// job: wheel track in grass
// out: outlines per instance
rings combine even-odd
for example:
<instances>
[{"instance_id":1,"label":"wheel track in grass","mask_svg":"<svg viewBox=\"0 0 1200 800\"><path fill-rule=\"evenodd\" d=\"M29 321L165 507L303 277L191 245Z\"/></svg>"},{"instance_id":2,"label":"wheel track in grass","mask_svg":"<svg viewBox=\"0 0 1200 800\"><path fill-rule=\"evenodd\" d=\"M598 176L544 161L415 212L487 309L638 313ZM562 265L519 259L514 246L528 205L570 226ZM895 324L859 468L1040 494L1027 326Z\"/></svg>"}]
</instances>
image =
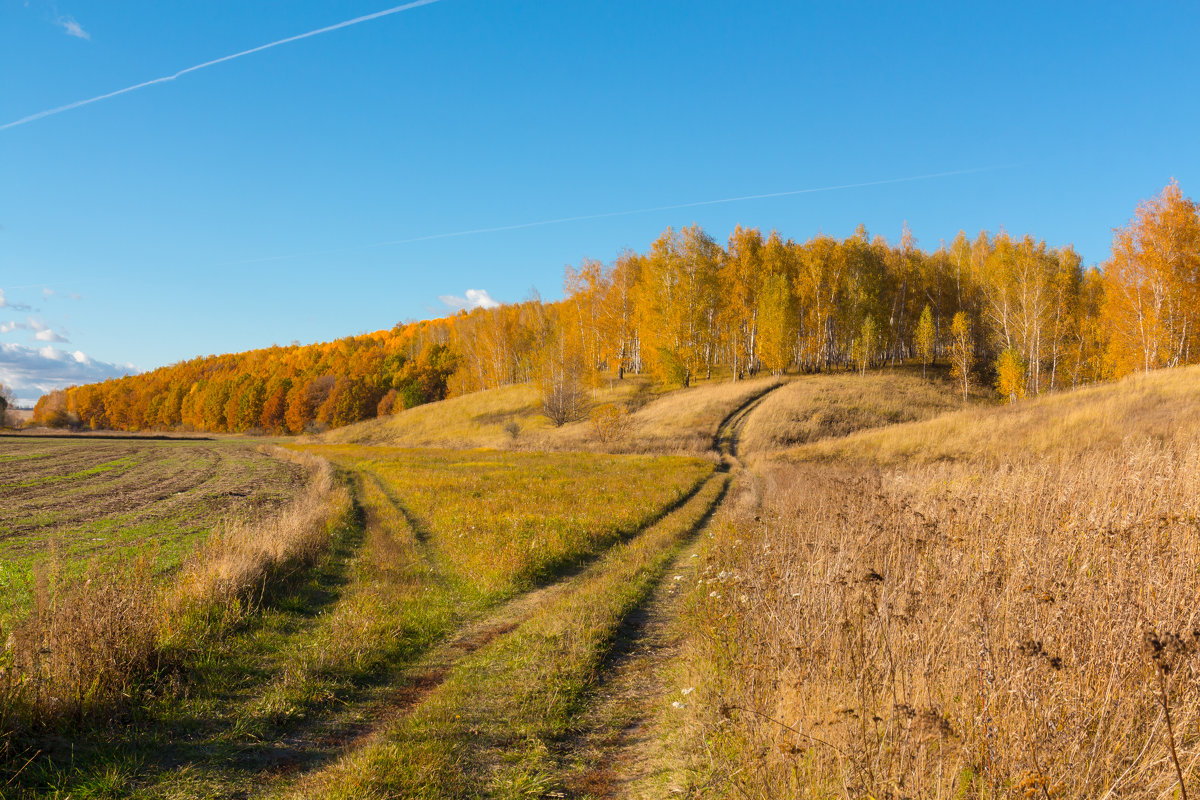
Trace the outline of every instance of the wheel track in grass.
<instances>
[{"instance_id":1,"label":"wheel track in grass","mask_svg":"<svg viewBox=\"0 0 1200 800\"><path fill-rule=\"evenodd\" d=\"M537 615L572 594L585 591L589 581L603 574L603 556L611 549L606 547L591 556L587 561L554 583L513 598L483 617L464 626L398 677L394 689L373 708L364 724L347 727L336 741L326 742L335 746L341 759L387 736L405 716L414 712L455 674L455 669L477 651L518 630ZM647 647L657 658L666 650L660 628L674 615L664 614L663 596L670 597L675 586L664 578L697 548L701 534L721 504L729 487L730 471L736 466L737 436L753 408L764 398L766 391L739 406L724 419L714 440L722 457L721 465L711 475L623 541L632 542L675 513L699 514L687 522L688 532L670 549L681 548L681 552L654 579L646 599L620 620L617 633L601 661L599 672L630 684L632 693L641 696L651 693L638 669L644 659L638 658ZM274 795L298 790L305 796L320 796L322 775L316 770L291 775L268 791ZM692 501L713 484L720 484L716 496L697 507ZM412 514L400 508L408 522L414 522ZM401 505L385 494L389 502ZM609 686L601 684L601 693Z\"/></svg>"},{"instance_id":2,"label":"wheel track in grass","mask_svg":"<svg viewBox=\"0 0 1200 800\"><path fill-rule=\"evenodd\" d=\"M628 615L605 662L592 702L584 716L579 733L565 745L563 757L570 796L593 798L644 798L650 800L682 794L687 789L685 777L673 774L678 767L668 753L669 745L655 725L656 717L676 703L688 703L689 687L674 686L667 671L684 647L685 636L676 623L684 609L686 587L698 580L699 553L703 532L723 503L717 503L697 525L692 535L659 580L644 604ZM785 384L778 384L749 399L723 420L712 442L722 459L722 470L731 473L722 502L741 468L737 446L746 422L765 397Z\"/></svg>"},{"instance_id":3,"label":"wheel track in grass","mask_svg":"<svg viewBox=\"0 0 1200 800\"><path fill-rule=\"evenodd\" d=\"M412 659L401 657L372 675L357 689L340 698L341 708L289 726L271 745L256 747L249 755L248 773L256 773L254 784L231 796L245 797L273 795L292 782L374 739L378 732L411 710L440 685L459 661L517 626L543 604L567 589L571 582L569 578L516 595L474 619L468 619ZM364 483L368 481L378 490L375 499L387 504L410 527L414 519L379 482L379 478L366 469L347 476L361 512L361 541L357 557L366 557L371 538L385 523L388 509L368 503ZM430 561L419 531L409 527L417 551L433 582L443 586L446 579ZM312 628L305 635L315 638Z\"/></svg>"},{"instance_id":4,"label":"wheel track in grass","mask_svg":"<svg viewBox=\"0 0 1200 800\"><path fill-rule=\"evenodd\" d=\"M671 514L678 512L715 480L724 480L723 469L718 470L691 486L632 531L579 558L574 564L556 573L555 581L520 593L472 619L468 619L412 661L394 667L336 713L290 731L275 744L264 766L263 782L248 796L276 796L290 785L334 760L374 741L396 721L411 712L443 684L460 662L487 645L520 627L536 613L585 581L613 546L636 539ZM370 540L372 529L381 525L387 510L365 503L362 482L370 481L379 498L409 527L416 548L433 582L445 587L449 582L429 541L430 533L422 527L418 518L388 489L382 477L367 467L353 470L352 484L363 515L363 539Z\"/></svg>"},{"instance_id":5,"label":"wheel track in grass","mask_svg":"<svg viewBox=\"0 0 1200 800\"><path fill-rule=\"evenodd\" d=\"M293 615L266 633L277 638L269 650L251 654L254 678L215 690L231 713L215 716L199 729L164 744L155 740L153 730L142 739L156 750L139 750L138 758L150 768L131 784L137 796L191 796L197 790L224 797L250 797L282 791L331 760L366 745L432 695L467 657L512 632L568 592L579 590L584 581L600 573L603 556L620 543L633 541L667 517L681 509L714 481L726 481L729 467L725 461L716 473L697 481L635 529L615 537L556 573L552 582L517 595L481 613L471 612L446 635L437 637L427 649L398 656L388 654L380 668L339 687L328 701L302 699L299 714L281 722L269 722L274 681L287 679L287 672L297 666L288 659L322 642L320 630L339 605L353 597L354 589L348 580L344 589L322 586L329 599L321 616L287 611L291 601L281 597L281 613ZM388 510L413 521L400 502L383 488L370 499L383 505L373 510L363 499L366 493L361 485L355 487L362 515L342 554L335 557L337 571L353 570L353 559L363 557L371 526L394 523L379 516ZM439 572L417 531L411 531L431 573ZM355 480L373 482L378 478L368 470L343 470Z\"/></svg>"},{"instance_id":6,"label":"wheel track in grass","mask_svg":"<svg viewBox=\"0 0 1200 800\"><path fill-rule=\"evenodd\" d=\"M677 553L666 566L656 567L645 599L616 620L619 626L612 641L605 646L597 672L610 677L599 686L601 696L622 682L631 687L622 693L642 697L653 693L641 671L646 649L660 660L667 647L662 630L673 614L664 614L664 599L674 595L674 583L663 579L698 547L700 535L725 497L733 468L738 434L754 405L764 397L764 392L741 406L725 418L715 440L721 443L722 466L685 498L626 540L631 542L673 513L686 513L686 532L667 547ZM498 640L511 633L517 635L542 612L556 607L559 602L588 591L589 581L604 576L606 567L599 559L607 549L593 559L594 563L551 585L519 597L463 629L408 671L394 692L372 714L371 724L348 730L336 744L341 749L340 758L347 758L396 732L397 726L451 679L461 680L455 669L478 650L494 643L503 652L504 645ZM299 792L304 797L320 797L329 774L311 769L274 787L275 793ZM717 493L699 506L682 507L712 486ZM487 774L486 764L503 752L471 756ZM571 754L582 741L566 742L566 751ZM637 744L630 735L623 749L627 751Z\"/></svg>"}]
</instances>

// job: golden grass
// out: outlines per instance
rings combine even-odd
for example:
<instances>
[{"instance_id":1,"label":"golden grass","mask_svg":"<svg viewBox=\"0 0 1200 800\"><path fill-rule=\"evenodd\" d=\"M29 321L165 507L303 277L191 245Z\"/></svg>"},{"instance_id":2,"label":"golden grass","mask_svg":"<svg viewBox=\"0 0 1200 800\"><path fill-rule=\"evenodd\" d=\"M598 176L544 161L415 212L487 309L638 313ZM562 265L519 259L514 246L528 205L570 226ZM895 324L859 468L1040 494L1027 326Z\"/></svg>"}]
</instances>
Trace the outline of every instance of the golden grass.
<instances>
[{"instance_id":1,"label":"golden grass","mask_svg":"<svg viewBox=\"0 0 1200 800\"><path fill-rule=\"evenodd\" d=\"M739 452L747 454L764 452L835 437L842 437L859 430L927 419L963 407L962 397L943 381L921 379L920 372L910 369L870 370L865 376L857 373L801 376L767 397L749 416L739 442Z\"/></svg>"},{"instance_id":2,"label":"golden grass","mask_svg":"<svg viewBox=\"0 0 1200 800\"><path fill-rule=\"evenodd\" d=\"M643 407L631 415L631 446L639 451L690 452L704 452L712 449L717 430L723 420L747 402L781 383L782 379L775 377L762 377L747 380L711 382L672 392Z\"/></svg>"},{"instance_id":3,"label":"golden grass","mask_svg":"<svg viewBox=\"0 0 1200 800\"><path fill-rule=\"evenodd\" d=\"M324 443L411 447L516 449L530 451L583 451L629 453L704 453L712 449L713 438L721 421L746 401L780 382L778 378L761 378L743 381L714 380L657 396L647 377L636 376L620 381L610 381L588 395L592 408L611 404L624 409L627 415L617 436L599 436L594 424L585 419L556 428L542 412L541 397L536 384L523 384L474 393L410 409L393 416L372 420L331 431L319 438Z\"/></svg>"},{"instance_id":4,"label":"golden grass","mask_svg":"<svg viewBox=\"0 0 1200 800\"><path fill-rule=\"evenodd\" d=\"M321 437L322 441L332 444L386 445L400 447L439 447L454 448L487 447L504 447L513 437L504 429L507 423L517 423L519 436L551 427L551 423L542 415L540 397L536 384L521 384L478 392L412 408L391 416L374 419L330 431Z\"/></svg>"},{"instance_id":5,"label":"golden grass","mask_svg":"<svg viewBox=\"0 0 1200 800\"><path fill-rule=\"evenodd\" d=\"M1095 385L1071 392L1047 395L1009 406L969 409L928 420L853 434L844 438L817 442L788 451L787 458L795 460L836 460L890 464L983 458L1001 461L1030 454L1046 458L1086 450L1114 450L1127 440L1181 441L1200 434L1200 366L1132 375L1116 383Z\"/></svg>"},{"instance_id":6,"label":"golden grass","mask_svg":"<svg viewBox=\"0 0 1200 800\"><path fill-rule=\"evenodd\" d=\"M379 480L413 522L425 544L431 561L464 595L502 596L538 583L636 531L692 492L713 471L711 462L688 457L535 452L418 450L352 446L312 446L310 451Z\"/></svg>"},{"instance_id":7,"label":"golden grass","mask_svg":"<svg viewBox=\"0 0 1200 800\"><path fill-rule=\"evenodd\" d=\"M333 444L386 445L400 447L433 447L457 449L481 447L496 448L520 447L524 448L567 449L556 445L559 439L574 439L573 433L586 434L586 422L574 423L557 430L543 413L541 394L536 382L486 390L415 407L390 416L367 421L328 432L321 437L322 441ZM640 378L631 378L620 382L612 381L590 393L589 398L594 405L614 403L624 406L635 404L649 389L647 381Z\"/></svg>"},{"instance_id":8,"label":"golden grass","mask_svg":"<svg viewBox=\"0 0 1200 800\"><path fill-rule=\"evenodd\" d=\"M1195 406L1200 372L1181 369L991 412L975 411L817 444L799 452L828 448L819 461L769 463L742 503L733 505L705 558L706 579L696 588L690 665L698 685L693 757L707 796L762 797L1025 798L1168 797L1178 790L1179 774L1194 794L1200 761L1200 610L1200 429ZM828 459L865 450L862 458L838 464Z\"/></svg>"}]
</instances>

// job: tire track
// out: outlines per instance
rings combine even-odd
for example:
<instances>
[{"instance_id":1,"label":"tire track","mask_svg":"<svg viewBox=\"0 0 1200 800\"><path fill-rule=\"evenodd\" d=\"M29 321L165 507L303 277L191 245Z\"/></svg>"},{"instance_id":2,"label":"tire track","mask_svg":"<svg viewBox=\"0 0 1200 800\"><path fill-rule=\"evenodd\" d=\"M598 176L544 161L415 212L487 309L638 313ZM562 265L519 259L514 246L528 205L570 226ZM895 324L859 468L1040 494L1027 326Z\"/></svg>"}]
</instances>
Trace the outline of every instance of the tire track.
<instances>
[{"instance_id":1,"label":"tire track","mask_svg":"<svg viewBox=\"0 0 1200 800\"><path fill-rule=\"evenodd\" d=\"M665 797L684 788L671 785L669 762L664 753L668 745L654 725L657 713L670 702L687 702L684 688L672 687L667 668L680 653L686 638L676 622L684 609L685 587L697 580L698 555L704 530L723 504L719 501L699 523L685 546L673 560L643 606L628 617L602 673L594 702L585 716L582 733L568 745L568 760L578 765L568 782L572 795L591 798ZM730 473L731 484L742 467L737 458L739 438L750 415L766 397L784 384L778 384L749 399L723 419L714 438L714 447L722 457L721 470ZM638 790L653 784L644 795Z\"/></svg>"},{"instance_id":2,"label":"tire track","mask_svg":"<svg viewBox=\"0 0 1200 800\"><path fill-rule=\"evenodd\" d=\"M726 481L723 471L715 471L649 519L633 535L621 537L560 574L554 582L522 593L461 626L414 661L396 668L358 702L350 702L336 716L326 717L298 735L294 733L277 747L271 760L275 779L261 786L254 796L276 796L318 774L324 766L374 742L403 717L413 712L451 676L457 666L472 654L513 631L564 595L576 590L600 568L604 554L622 542L632 542L673 513L677 513L715 480ZM361 503L364 493L361 482L368 481L378 490L377 497L410 526L417 552L435 582L444 581L427 540L408 509L385 487L385 483L367 467L355 474L356 496ZM385 514L364 503L364 539L370 541Z\"/></svg>"}]
</instances>

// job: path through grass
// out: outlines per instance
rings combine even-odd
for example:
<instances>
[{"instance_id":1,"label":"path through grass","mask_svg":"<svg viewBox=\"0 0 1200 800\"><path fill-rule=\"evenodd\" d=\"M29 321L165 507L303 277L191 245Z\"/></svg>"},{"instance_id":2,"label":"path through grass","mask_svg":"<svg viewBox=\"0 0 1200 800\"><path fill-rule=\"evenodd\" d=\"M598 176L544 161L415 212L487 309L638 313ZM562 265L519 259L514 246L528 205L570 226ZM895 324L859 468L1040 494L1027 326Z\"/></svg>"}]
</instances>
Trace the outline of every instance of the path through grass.
<instances>
[{"instance_id":1,"label":"path through grass","mask_svg":"<svg viewBox=\"0 0 1200 800\"><path fill-rule=\"evenodd\" d=\"M379 721L437 684L458 663L509 631L582 579L581 569L595 570L596 557L623 541L640 539L642 531L696 492L712 469L711 462L685 458L416 451L312 447L335 461L356 495L360 519L342 530L320 566L264 596L262 609L231 634L189 659L180 673L164 678L160 691L119 725L77 725L70 733L50 731L27 742L29 755L42 750L12 785L21 796L227 797L252 795L315 770L373 735Z\"/></svg>"}]
</instances>

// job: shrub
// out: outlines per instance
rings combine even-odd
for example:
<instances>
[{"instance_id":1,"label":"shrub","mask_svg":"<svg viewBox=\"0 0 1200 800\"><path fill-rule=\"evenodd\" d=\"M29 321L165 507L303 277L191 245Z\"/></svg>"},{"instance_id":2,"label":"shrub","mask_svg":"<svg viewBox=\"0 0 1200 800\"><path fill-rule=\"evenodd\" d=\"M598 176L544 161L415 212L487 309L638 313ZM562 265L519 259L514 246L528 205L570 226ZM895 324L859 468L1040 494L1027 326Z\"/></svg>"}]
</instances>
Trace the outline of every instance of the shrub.
<instances>
[{"instance_id":1,"label":"shrub","mask_svg":"<svg viewBox=\"0 0 1200 800\"><path fill-rule=\"evenodd\" d=\"M598 406L592 410L590 417L590 423L593 435L602 443L608 443L622 438L627 434L629 427L629 415L624 408L615 404L609 403Z\"/></svg>"}]
</instances>

